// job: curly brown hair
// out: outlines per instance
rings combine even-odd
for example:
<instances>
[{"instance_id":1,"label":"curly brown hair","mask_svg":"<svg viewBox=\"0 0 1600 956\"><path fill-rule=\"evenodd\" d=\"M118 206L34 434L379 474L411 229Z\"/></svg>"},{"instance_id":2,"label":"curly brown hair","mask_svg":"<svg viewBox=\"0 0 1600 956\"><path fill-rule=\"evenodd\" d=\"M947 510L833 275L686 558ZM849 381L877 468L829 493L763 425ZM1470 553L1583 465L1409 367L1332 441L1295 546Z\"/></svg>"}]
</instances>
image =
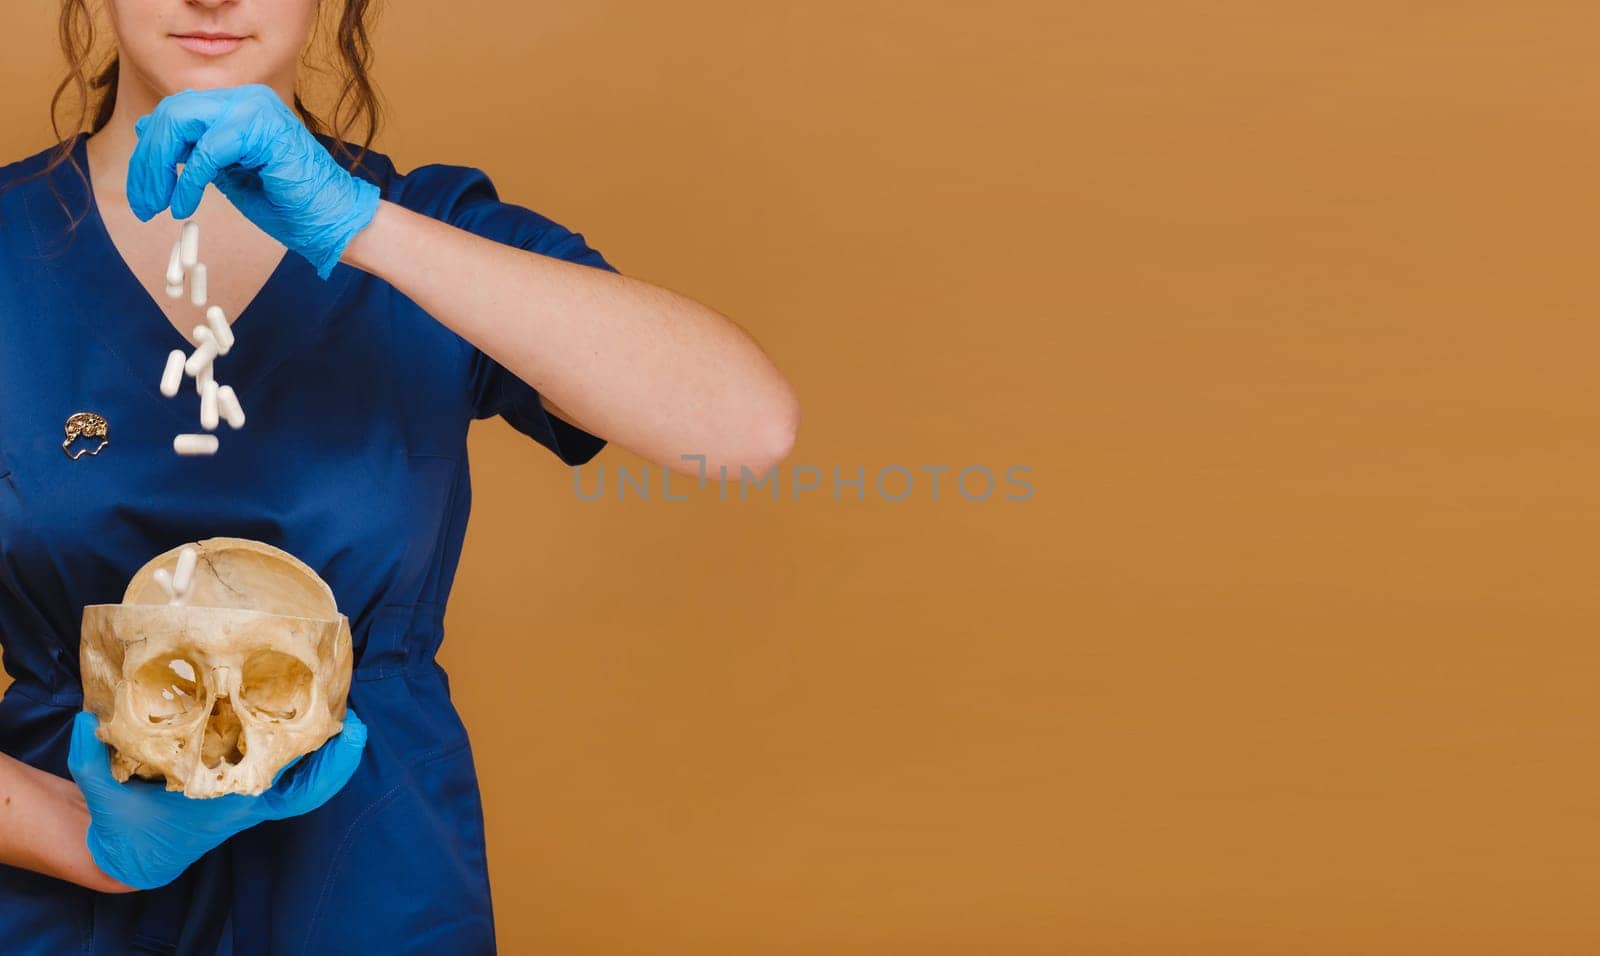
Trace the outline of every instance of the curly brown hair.
<instances>
[{"instance_id":1,"label":"curly brown hair","mask_svg":"<svg viewBox=\"0 0 1600 956\"><path fill-rule=\"evenodd\" d=\"M88 177L73 155L73 143L79 132L97 133L109 122L115 105L119 72L119 58L113 50L108 61L95 73L90 62L95 53L96 27L88 0L62 0L57 36L69 68L50 101L51 123L58 141L45 165L39 171L0 187L0 192L27 180L47 175L64 163L71 165L88 189ZM333 136L335 151L348 159L352 168L361 166L381 125L382 113L378 92L370 77L374 52L371 35L379 0L342 0L333 41L339 58L339 89L333 105L331 126L306 107L297 84L292 106L313 133ZM63 133L62 104L70 92L78 105L76 120ZM51 190L70 218L73 231L87 214L88 208L74 216L51 180ZM359 148L352 151L347 140L348 134L359 127L363 131ZM325 0L318 0L318 17L312 44L321 30Z\"/></svg>"}]
</instances>

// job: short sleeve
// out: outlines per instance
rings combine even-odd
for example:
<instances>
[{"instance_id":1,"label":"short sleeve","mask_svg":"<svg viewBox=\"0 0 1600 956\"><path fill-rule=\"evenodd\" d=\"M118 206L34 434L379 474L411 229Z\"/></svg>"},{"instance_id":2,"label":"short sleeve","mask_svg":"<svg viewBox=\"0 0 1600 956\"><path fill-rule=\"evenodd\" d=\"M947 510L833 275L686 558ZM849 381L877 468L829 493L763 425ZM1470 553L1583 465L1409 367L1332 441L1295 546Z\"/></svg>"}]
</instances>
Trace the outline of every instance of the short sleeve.
<instances>
[{"instance_id":1,"label":"short sleeve","mask_svg":"<svg viewBox=\"0 0 1600 956\"><path fill-rule=\"evenodd\" d=\"M488 175L476 168L437 164L418 168L402 178L395 198L400 204L490 239L550 257L614 272L618 271L579 234L526 207L501 201ZM467 389L474 420L498 415L519 432L544 445L567 465L580 465L592 459L606 444L606 440L548 413L540 403L538 391L474 345L455 336L466 351Z\"/></svg>"}]
</instances>

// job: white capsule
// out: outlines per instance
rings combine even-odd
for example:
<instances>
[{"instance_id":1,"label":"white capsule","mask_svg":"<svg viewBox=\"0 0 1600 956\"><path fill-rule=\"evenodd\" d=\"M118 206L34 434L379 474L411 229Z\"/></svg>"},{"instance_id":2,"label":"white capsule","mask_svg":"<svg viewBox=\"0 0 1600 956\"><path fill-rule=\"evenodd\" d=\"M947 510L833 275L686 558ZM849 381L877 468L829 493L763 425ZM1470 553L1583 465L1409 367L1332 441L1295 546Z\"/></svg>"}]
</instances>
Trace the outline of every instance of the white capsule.
<instances>
[{"instance_id":1,"label":"white capsule","mask_svg":"<svg viewBox=\"0 0 1600 956\"><path fill-rule=\"evenodd\" d=\"M170 284L166 286L166 293L169 298L176 299L180 299L184 297L184 287L182 283L174 285Z\"/></svg>"},{"instance_id":2,"label":"white capsule","mask_svg":"<svg viewBox=\"0 0 1600 956\"><path fill-rule=\"evenodd\" d=\"M188 591L192 583L193 575L198 559L198 551L192 546L186 546L180 551L172 577L172 586L175 593L182 594Z\"/></svg>"},{"instance_id":3,"label":"white capsule","mask_svg":"<svg viewBox=\"0 0 1600 956\"><path fill-rule=\"evenodd\" d=\"M169 288L182 285L184 276L184 268L181 261L181 239L173 244L166 273L166 283Z\"/></svg>"},{"instance_id":4,"label":"white capsule","mask_svg":"<svg viewBox=\"0 0 1600 956\"><path fill-rule=\"evenodd\" d=\"M207 455L214 454L219 446L219 440L216 435L205 433L186 433L175 436L173 444L175 452L181 455Z\"/></svg>"},{"instance_id":5,"label":"white capsule","mask_svg":"<svg viewBox=\"0 0 1600 956\"><path fill-rule=\"evenodd\" d=\"M195 390L197 395L202 393L206 384L213 380L213 363L207 363L201 370L199 375L195 376Z\"/></svg>"},{"instance_id":6,"label":"white capsule","mask_svg":"<svg viewBox=\"0 0 1600 956\"><path fill-rule=\"evenodd\" d=\"M234 335L223 311L219 306L212 305L206 310L205 317L209 327L218 343L218 355L227 355L235 339Z\"/></svg>"},{"instance_id":7,"label":"white capsule","mask_svg":"<svg viewBox=\"0 0 1600 956\"><path fill-rule=\"evenodd\" d=\"M185 357L184 352L179 349L174 349L169 354L160 383L160 393L169 398L176 395L184 373Z\"/></svg>"},{"instance_id":8,"label":"white capsule","mask_svg":"<svg viewBox=\"0 0 1600 956\"><path fill-rule=\"evenodd\" d=\"M192 270L199 261L199 224L193 220L186 220L182 226L179 242L180 248L180 264L186 270Z\"/></svg>"},{"instance_id":9,"label":"white capsule","mask_svg":"<svg viewBox=\"0 0 1600 956\"><path fill-rule=\"evenodd\" d=\"M175 598L175 591L173 587L171 573L165 568L159 568L153 572L153 578L162 589L169 600Z\"/></svg>"},{"instance_id":10,"label":"white capsule","mask_svg":"<svg viewBox=\"0 0 1600 956\"><path fill-rule=\"evenodd\" d=\"M205 383L213 377L214 356L207 355L197 372L192 373L195 383L195 389L197 396L202 390ZM210 342L215 347L214 337L207 326L196 326L193 331L194 336L198 342L195 355L199 353L201 347ZM189 374L189 364L186 359L185 366L185 373ZM196 357L192 354L190 358Z\"/></svg>"},{"instance_id":11,"label":"white capsule","mask_svg":"<svg viewBox=\"0 0 1600 956\"><path fill-rule=\"evenodd\" d=\"M217 341L208 328L198 325L194 331L199 344L194 352L187 359L185 365L185 372L191 376L198 376L203 368L209 365L218 353Z\"/></svg>"},{"instance_id":12,"label":"white capsule","mask_svg":"<svg viewBox=\"0 0 1600 956\"><path fill-rule=\"evenodd\" d=\"M231 427L236 430L241 429L245 423L245 414L233 388L227 385L221 385L217 390L217 398L221 413Z\"/></svg>"},{"instance_id":13,"label":"white capsule","mask_svg":"<svg viewBox=\"0 0 1600 956\"><path fill-rule=\"evenodd\" d=\"M206 382L201 391L200 424L204 430L209 431L216 429L219 420L218 407L218 385L214 380Z\"/></svg>"},{"instance_id":14,"label":"white capsule","mask_svg":"<svg viewBox=\"0 0 1600 956\"><path fill-rule=\"evenodd\" d=\"M214 371L214 360L207 360L194 377L196 394L199 395L203 390L205 383L213 379ZM195 338L202 344L213 338L209 328L202 326L196 326L194 330Z\"/></svg>"},{"instance_id":15,"label":"white capsule","mask_svg":"<svg viewBox=\"0 0 1600 956\"><path fill-rule=\"evenodd\" d=\"M190 290L190 302L197 307L204 307L207 302L207 271L204 263L196 263L191 270L189 278Z\"/></svg>"}]
</instances>

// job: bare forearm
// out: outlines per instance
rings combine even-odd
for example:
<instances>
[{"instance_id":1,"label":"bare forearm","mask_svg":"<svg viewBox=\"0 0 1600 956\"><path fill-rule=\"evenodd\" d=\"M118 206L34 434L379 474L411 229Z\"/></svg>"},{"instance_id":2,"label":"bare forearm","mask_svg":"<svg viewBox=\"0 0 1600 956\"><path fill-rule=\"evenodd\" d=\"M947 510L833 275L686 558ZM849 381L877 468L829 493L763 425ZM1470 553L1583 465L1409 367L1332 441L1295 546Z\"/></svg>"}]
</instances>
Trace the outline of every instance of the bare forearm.
<instances>
[{"instance_id":1,"label":"bare forearm","mask_svg":"<svg viewBox=\"0 0 1600 956\"><path fill-rule=\"evenodd\" d=\"M682 460L682 455L704 455L711 471L724 464L735 475L743 465L760 474L789 454L798 424L798 404L791 386L749 335L719 313L674 292L629 277L541 255L481 237L384 201L375 218L348 246L343 260L390 282L423 309L537 389L571 421L658 464L687 474L699 472L700 462Z\"/></svg>"},{"instance_id":2,"label":"bare forearm","mask_svg":"<svg viewBox=\"0 0 1600 956\"><path fill-rule=\"evenodd\" d=\"M94 862L85 841L90 818L80 793L73 782L42 771L0 754L0 863L42 873L102 892L129 892L133 889L105 875Z\"/></svg>"}]
</instances>

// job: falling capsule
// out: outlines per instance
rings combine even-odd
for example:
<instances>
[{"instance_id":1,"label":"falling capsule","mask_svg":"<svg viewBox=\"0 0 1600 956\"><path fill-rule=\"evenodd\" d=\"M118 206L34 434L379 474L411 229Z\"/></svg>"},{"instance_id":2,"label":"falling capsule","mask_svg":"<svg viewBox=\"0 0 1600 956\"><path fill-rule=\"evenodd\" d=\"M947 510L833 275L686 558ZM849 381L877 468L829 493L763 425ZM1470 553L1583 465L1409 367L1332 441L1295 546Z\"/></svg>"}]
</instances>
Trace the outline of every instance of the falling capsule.
<instances>
[{"instance_id":1,"label":"falling capsule","mask_svg":"<svg viewBox=\"0 0 1600 956\"><path fill-rule=\"evenodd\" d=\"M205 306L207 302L207 270L204 263L196 263L190 271L189 282L191 303L196 306Z\"/></svg>"},{"instance_id":2,"label":"falling capsule","mask_svg":"<svg viewBox=\"0 0 1600 956\"><path fill-rule=\"evenodd\" d=\"M218 344L210 329L204 326L196 326L194 333L199 342L197 348L187 359L185 365L185 372L191 376L198 377L202 368L207 367L219 352Z\"/></svg>"},{"instance_id":3,"label":"falling capsule","mask_svg":"<svg viewBox=\"0 0 1600 956\"><path fill-rule=\"evenodd\" d=\"M160 383L160 393L169 398L176 395L183 376L185 363L185 356L183 350L175 349L169 353L167 361Z\"/></svg>"},{"instance_id":4,"label":"falling capsule","mask_svg":"<svg viewBox=\"0 0 1600 956\"><path fill-rule=\"evenodd\" d=\"M208 431L214 430L218 424L218 394L219 388L215 380L207 381L201 391L200 421L201 427Z\"/></svg>"},{"instance_id":5,"label":"falling capsule","mask_svg":"<svg viewBox=\"0 0 1600 956\"><path fill-rule=\"evenodd\" d=\"M179 239L181 267L185 270L192 270L199 263L199 224L193 220L186 220L182 226Z\"/></svg>"},{"instance_id":6,"label":"falling capsule","mask_svg":"<svg viewBox=\"0 0 1600 956\"><path fill-rule=\"evenodd\" d=\"M217 342L219 355L226 355L231 348L235 337L223 311L219 306L213 305L206 309L205 317L209 327Z\"/></svg>"},{"instance_id":7,"label":"falling capsule","mask_svg":"<svg viewBox=\"0 0 1600 956\"><path fill-rule=\"evenodd\" d=\"M222 415L233 430L241 429L245 423L245 414L233 388L227 385L222 385L217 390L217 397L220 410Z\"/></svg>"},{"instance_id":8,"label":"falling capsule","mask_svg":"<svg viewBox=\"0 0 1600 956\"><path fill-rule=\"evenodd\" d=\"M206 433L184 433L175 436L173 444L175 452L181 455L210 455L216 452L220 444L217 436Z\"/></svg>"},{"instance_id":9,"label":"falling capsule","mask_svg":"<svg viewBox=\"0 0 1600 956\"><path fill-rule=\"evenodd\" d=\"M184 277L184 268L181 261L181 239L173 244L165 277L169 290L173 287L182 285Z\"/></svg>"}]
</instances>

